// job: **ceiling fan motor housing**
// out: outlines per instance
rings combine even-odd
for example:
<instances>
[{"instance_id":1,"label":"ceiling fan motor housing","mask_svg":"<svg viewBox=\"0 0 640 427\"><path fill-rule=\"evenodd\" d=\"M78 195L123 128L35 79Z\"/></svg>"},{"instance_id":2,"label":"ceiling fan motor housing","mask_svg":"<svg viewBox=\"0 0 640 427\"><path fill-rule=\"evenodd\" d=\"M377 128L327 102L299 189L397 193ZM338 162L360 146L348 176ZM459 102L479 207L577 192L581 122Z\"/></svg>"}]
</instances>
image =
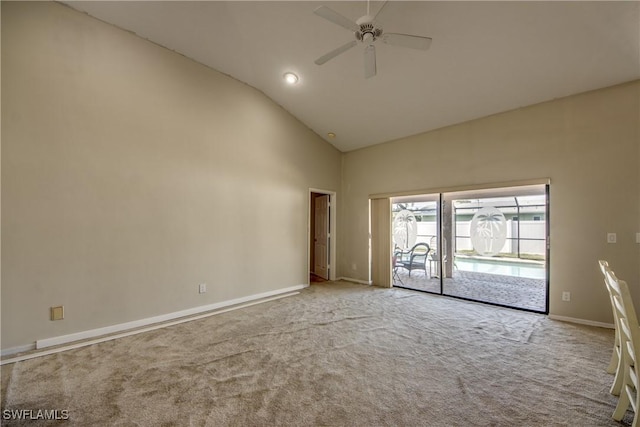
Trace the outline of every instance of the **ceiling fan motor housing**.
<instances>
[{"instance_id":1,"label":"ceiling fan motor housing","mask_svg":"<svg viewBox=\"0 0 640 427\"><path fill-rule=\"evenodd\" d=\"M362 17L356 22L360 27L359 31L355 32L356 39L360 41L372 43L379 37L381 36L383 31L381 26L372 19L372 17L367 15Z\"/></svg>"}]
</instances>

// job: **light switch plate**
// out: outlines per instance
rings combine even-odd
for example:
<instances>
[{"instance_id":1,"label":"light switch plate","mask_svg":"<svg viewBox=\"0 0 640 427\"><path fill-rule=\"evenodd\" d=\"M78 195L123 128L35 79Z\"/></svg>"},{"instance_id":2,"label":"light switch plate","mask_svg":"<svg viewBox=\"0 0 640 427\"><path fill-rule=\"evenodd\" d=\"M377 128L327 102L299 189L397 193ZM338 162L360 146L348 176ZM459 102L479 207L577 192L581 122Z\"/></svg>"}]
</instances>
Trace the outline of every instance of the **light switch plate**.
<instances>
[{"instance_id":1,"label":"light switch plate","mask_svg":"<svg viewBox=\"0 0 640 427\"><path fill-rule=\"evenodd\" d=\"M616 243L617 239L617 237L616 233L608 233L607 236L607 243Z\"/></svg>"}]
</instances>

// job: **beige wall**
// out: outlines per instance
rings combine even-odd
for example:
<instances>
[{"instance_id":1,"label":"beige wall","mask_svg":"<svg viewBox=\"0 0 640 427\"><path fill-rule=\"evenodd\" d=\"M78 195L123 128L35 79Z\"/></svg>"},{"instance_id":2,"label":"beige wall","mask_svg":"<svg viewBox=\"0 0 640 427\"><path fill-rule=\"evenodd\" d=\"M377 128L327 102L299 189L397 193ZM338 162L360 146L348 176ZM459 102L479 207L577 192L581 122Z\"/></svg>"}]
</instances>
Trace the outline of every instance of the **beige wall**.
<instances>
[{"instance_id":1,"label":"beige wall","mask_svg":"<svg viewBox=\"0 0 640 427\"><path fill-rule=\"evenodd\" d=\"M338 191L338 275L369 281L369 194L543 178L551 178L551 314L610 323L610 309L595 260L607 258L621 277L629 281L637 301L640 297L640 246L633 241L640 228L640 82L633 83L533 106L342 155L258 91L221 74L127 33L54 3L2 3L2 350L29 344L36 340L116 324L286 287L307 282L307 233L308 187ZM49 306L65 304L66 320L49 322ZM618 245L605 244L606 232L618 232ZM572 303L560 302L561 291L572 291ZM208 283L208 293L197 294L198 283Z\"/></svg>"},{"instance_id":2,"label":"beige wall","mask_svg":"<svg viewBox=\"0 0 640 427\"><path fill-rule=\"evenodd\" d=\"M550 194L551 256L550 279L550 314L601 322L612 322L611 309L597 264L599 258L607 259L619 276L629 282L636 300L640 301L640 245L635 243L635 233L640 231L640 139L639 135L640 81L516 110L348 153L343 158L343 196L340 243L342 275L368 281L368 196L372 194L427 189L440 189L477 184L547 178L551 179ZM606 243L606 232L617 232L618 243L613 245ZM565 290L572 292L572 302L562 302L560 293Z\"/></svg>"},{"instance_id":3,"label":"beige wall","mask_svg":"<svg viewBox=\"0 0 640 427\"><path fill-rule=\"evenodd\" d=\"M149 42L55 3L2 3L2 350L30 344L36 340L77 332L307 283L307 239L309 187L339 191L341 154L257 90ZM65 305L66 319L55 322L49 321L49 306ZM198 295L198 283L208 283L208 293Z\"/></svg>"}]
</instances>

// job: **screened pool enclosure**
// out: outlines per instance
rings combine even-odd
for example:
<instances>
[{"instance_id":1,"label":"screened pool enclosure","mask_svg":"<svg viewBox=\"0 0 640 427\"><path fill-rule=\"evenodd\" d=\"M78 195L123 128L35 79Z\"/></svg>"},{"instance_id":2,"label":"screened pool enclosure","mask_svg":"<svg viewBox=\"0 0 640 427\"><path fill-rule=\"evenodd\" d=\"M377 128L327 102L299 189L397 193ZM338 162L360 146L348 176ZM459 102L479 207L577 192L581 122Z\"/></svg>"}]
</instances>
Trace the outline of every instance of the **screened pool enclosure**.
<instances>
[{"instance_id":1,"label":"screened pool enclosure","mask_svg":"<svg viewBox=\"0 0 640 427\"><path fill-rule=\"evenodd\" d=\"M402 287L543 313L548 312L548 193L546 185L527 186L395 197L391 199L392 286Z\"/></svg>"}]
</instances>

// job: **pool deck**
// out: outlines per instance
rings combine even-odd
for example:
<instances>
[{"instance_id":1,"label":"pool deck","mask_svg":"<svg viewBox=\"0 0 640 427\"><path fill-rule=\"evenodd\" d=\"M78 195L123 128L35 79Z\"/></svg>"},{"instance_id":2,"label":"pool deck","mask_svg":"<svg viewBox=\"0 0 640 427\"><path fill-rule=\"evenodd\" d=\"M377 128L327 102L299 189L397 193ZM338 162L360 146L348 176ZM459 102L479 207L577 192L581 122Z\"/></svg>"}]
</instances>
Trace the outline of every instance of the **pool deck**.
<instances>
[{"instance_id":1,"label":"pool deck","mask_svg":"<svg viewBox=\"0 0 640 427\"><path fill-rule=\"evenodd\" d=\"M542 279L473 271L467 271L455 269L452 278L444 278L442 293L446 295L517 308L541 312L546 312L546 280ZM394 286L440 294L440 278L430 276L429 272L419 271L412 271L411 277L404 268L398 268L394 273L393 280Z\"/></svg>"}]
</instances>

